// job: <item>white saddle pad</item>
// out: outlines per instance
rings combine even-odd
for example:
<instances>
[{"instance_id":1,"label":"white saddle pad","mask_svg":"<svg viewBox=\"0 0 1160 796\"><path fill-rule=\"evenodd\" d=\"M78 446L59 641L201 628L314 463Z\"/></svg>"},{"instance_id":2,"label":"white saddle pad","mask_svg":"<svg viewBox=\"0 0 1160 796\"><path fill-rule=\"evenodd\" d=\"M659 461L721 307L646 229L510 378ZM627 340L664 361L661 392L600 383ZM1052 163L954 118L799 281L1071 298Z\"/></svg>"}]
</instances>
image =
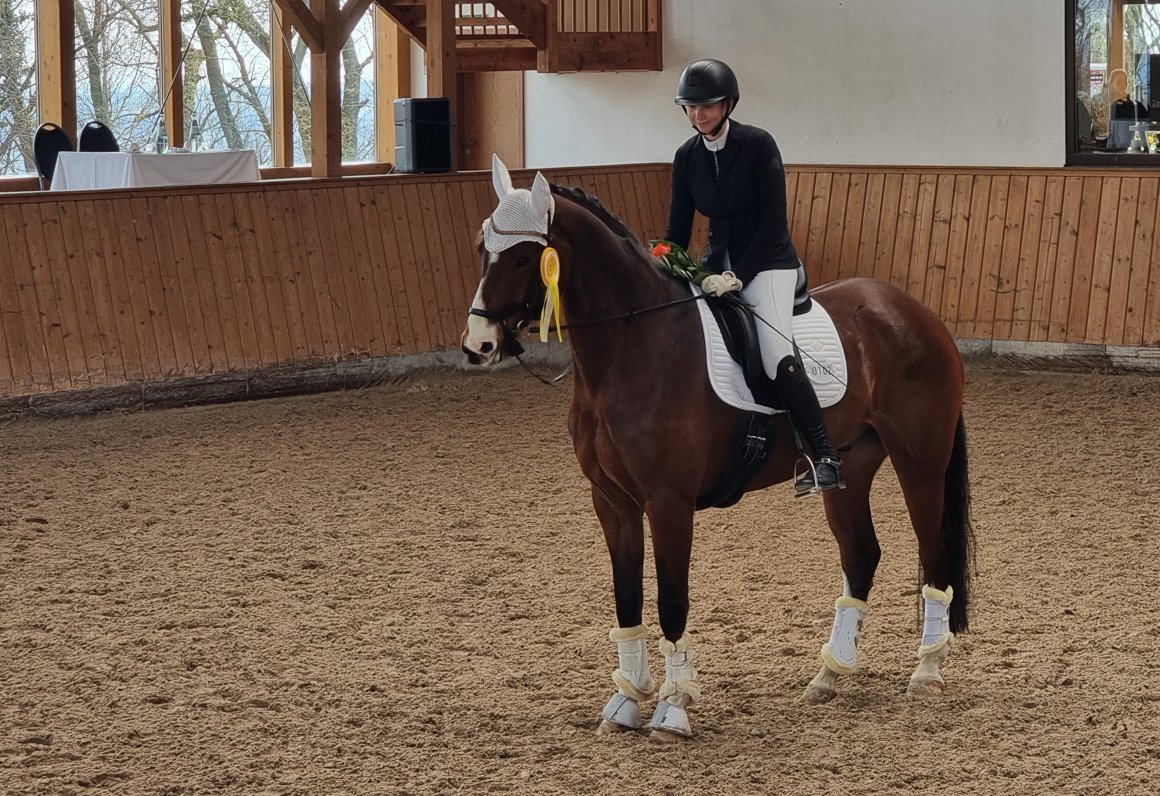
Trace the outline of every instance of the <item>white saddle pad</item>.
<instances>
[{"instance_id":1,"label":"white saddle pad","mask_svg":"<svg viewBox=\"0 0 1160 796\"><path fill-rule=\"evenodd\" d=\"M838 403L845 394L847 378L846 358L835 326L828 312L815 299L810 310L793 318L793 334L804 366L814 387L821 406L825 408ZM743 410L772 414L779 410L757 404L744 378L741 366L731 358L712 312L705 301L696 301L704 334L709 375L714 391L725 403ZM690 286L695 294L700 294L700 288Z\"/></svg>"}]
</instances>

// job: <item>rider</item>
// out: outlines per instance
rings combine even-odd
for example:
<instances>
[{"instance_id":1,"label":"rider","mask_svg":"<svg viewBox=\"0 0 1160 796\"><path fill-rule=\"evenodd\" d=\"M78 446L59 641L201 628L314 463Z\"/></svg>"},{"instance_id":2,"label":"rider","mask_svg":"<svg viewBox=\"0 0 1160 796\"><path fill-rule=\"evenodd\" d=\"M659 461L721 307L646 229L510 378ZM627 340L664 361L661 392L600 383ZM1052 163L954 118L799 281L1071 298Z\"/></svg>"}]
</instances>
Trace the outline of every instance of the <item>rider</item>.
<instances>
[{"instance_id":1,"label":"rider","mask_svg":"<svg viewBox=\"0 0 1160 796\"><path fill-rule=\"evenodd\" d=\"M772 377L791 419L812 450L816 475L809 471L794 484L797 494L845 488L840 460L829 442L818 399L792 343L792 313L799 260L789 234L785 176L780 153L772 136L765 130L729 119L739 100L738 82L732 69L720 60L706 59L691 63L680 76L675 103L682 106L696 134L678 148L673 161L670 214L665 238L687 249L691 235L694 209L709 219L708 245L702 265L713 273L702 281L702 290L714 296L738 290L759 316L757 327L764 369Z\"/></svg>"}]
</instances>

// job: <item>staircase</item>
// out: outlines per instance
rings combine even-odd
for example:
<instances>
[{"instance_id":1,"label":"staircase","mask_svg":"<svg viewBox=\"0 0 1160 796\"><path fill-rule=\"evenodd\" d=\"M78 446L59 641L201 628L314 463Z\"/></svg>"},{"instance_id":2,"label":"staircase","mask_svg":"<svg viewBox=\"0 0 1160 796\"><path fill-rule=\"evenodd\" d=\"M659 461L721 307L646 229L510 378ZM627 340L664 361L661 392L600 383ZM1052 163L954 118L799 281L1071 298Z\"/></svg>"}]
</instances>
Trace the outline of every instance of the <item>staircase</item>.
<instances>
[{"instance_id":1,"label":"staircase","mask_svg":"<svg viewBox=\"0 0 1160 796\"><path fill-rule=\"evenodd\" d=\"M456 58L459 72L529 71L556 72L603 71L641 71L662 69L660 22L660 0L494 0L490 2L455 2ZM375 0L424 50L427 45L426 0Z\"/></svg>"}]
</instances>

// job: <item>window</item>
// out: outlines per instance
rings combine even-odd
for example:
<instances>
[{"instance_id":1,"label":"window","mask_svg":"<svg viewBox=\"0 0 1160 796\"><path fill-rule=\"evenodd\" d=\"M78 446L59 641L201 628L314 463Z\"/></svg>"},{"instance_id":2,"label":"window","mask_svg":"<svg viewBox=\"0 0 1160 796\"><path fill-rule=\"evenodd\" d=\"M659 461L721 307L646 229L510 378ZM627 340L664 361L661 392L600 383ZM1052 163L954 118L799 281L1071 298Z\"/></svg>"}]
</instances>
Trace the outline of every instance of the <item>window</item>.
<instances>
[{"instance_id":1,"label":"window","mask_svg":"<svg viewBox=\"0 0 1160 796\"><path fill-rule=\"evenodd\" d=\"M182 23L183 43L187 48L183 64L184 78L183 93L186 136L196 118L206 149L254 149L260 164L272 164L272 105L270 0L252 0L224 5L186 1L183 5Z\"/></svg>"},{"instance_id":2,"label":"window","mask_svg":"<svg viewBox=\"0 0 1160 796\"><path fill-rule=\"evenodd\" d=\"M160 4L158 0L79 0L75 3L76 47L76 104L78 127L92 120L103 122L111 129L123 148L136 144L143 148L155 137L161 117L161 100L168 87L160 85L159 36Z\"/></svg>"},{"instance_id":3,"label":"window","mask_svg":"<svg viewBox=\"0 0 1160 796\"><path fill-rule=\"evenodd\" d=\"M375 35L374 24L375 7L373 3L364 14L343 46L340 56L340 75L342 134L342 161L348 163L376 160L374 62ZM296 165L311 163L311 109L309 97L311 74L309 50L297 32L293 32L285 45L293 64L293 79L294 149Z\"/></svg>"},{"instance_id":4,"label":"window","mask_svg":"<svg viewBox=\"0 0 1160 796\"><path fill-rule=\"evenodd\" d=\"M1090 165L1160 165L1160 0L1069 0L1067 27L1071 34L1067 55L1067 94L1068 98L1067 139L1068 163Z\"/></svg>"},{"instance_id":5,"label":"window","mask_svg":"<svg viewBox=\"0 0 1160 796\"><path fill-rule=\"evenodd\" d=\"M343 162L362 162L376 160L376 140L374 126L375 115L374 64L374 46L375 42L374 23L375 7L373 3L366 11L343 48L341 56L342 70L342 118Z\"/></svg>"},{"instance_id":6,"label":"window","mask_svg":"<svg viewBox=\"0 0 1160 796\"><path fill-rule=\"evenodd\" d=\"M206 149L254 149L262 165L305 165L311 162L310 51L271 0L0 0L0 177L26 177L36 172L32 140L41 122L76 123L68 132L75 142L78 130L94 119L108 125L122 149L153 149L165 114L169 114L170 146L178 143L173 124L185 125L180 139L188 145L192 123L196 121ZM343 163L368 162L393 153L376 151L384 119L376 119L376 48L390 38L376 32L376 18L387 18L373 3L357 22L339 57ZM178 21L180 25L178 53L164 53ZM171 63L181 62L180 87L171 81ZM73 28L61 31L57 18L73 16ZM181 108L171 105L180 96Z\"/></svg>"},{"instance_id":7,"label":"window","mask_svg":"<svg viewBox=\"0 0 1160 796\"><path fill-rule=\"evenodd\" d=\"M33 136L38 125L36 56L34 0L0 0L0 176L26 175L36 173L32 144Z\"/></svg>"}]
</instances>

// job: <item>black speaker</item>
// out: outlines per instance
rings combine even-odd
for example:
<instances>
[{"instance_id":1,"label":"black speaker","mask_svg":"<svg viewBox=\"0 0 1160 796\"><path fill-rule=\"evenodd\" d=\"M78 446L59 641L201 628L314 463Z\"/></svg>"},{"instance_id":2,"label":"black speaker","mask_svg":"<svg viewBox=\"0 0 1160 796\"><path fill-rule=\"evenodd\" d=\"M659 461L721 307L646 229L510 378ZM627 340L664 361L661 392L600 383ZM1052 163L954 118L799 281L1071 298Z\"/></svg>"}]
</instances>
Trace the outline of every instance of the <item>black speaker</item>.
<instances>
[{"instance_id":1,"label":"black speaker","mask_svg":"<svg viewBox=\"0 0 1160 796\"><path fill-rule=\"evenodd\" d=\"M401 98L394 101L394 113L396 138L395 155L396 171L404 173L433 173L450 171L452 159L452 141L450 111L450 102L448 98Z\"/></svg>"}]
</instances>

